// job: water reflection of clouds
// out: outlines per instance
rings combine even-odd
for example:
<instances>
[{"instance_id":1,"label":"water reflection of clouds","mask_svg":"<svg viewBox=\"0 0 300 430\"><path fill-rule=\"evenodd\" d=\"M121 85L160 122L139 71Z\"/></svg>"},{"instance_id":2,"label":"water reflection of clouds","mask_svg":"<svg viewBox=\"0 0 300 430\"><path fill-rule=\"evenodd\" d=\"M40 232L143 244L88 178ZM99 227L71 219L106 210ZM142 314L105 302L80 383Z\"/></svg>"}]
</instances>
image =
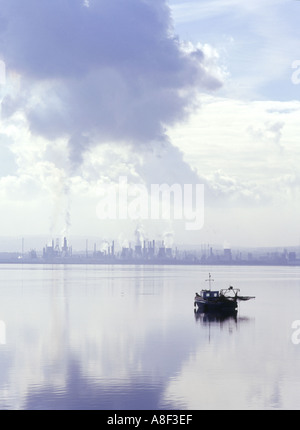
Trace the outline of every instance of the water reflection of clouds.
<instances>
[{"instance_id":1,"label":"water reflection of clouds","mask_svg":"<svg viewBox=\"0 0 300 430\"><path fill-rule=\"evenodd\" d=\"M295 405L300 386L297 376L300 351L286 336L286 329L275 321L282 316L269 310L279 303L277 299L265 310L266 299L261 299L254 305L241 307L235 318L222 318L193 314L193 274L191 274L191 288L182 275L187 273L185 268L175 270L159 268L155 271L151 268L91 268L81 267L56 270L23 274L22 289L1 289L1 310L5 309L4 317L7 327L7 345L0 349L0 403L2 409L152 409L273 408Z\"/></svg>"},{"instance_id":2,"label":"water reflection of clouds","mask_svg":"<svg viewBox=\"0 0 300 430\"><path fill-rule=\"evenodd\" d=\"M174 296L168 289L164 290L164 280L158 278L154 285L151 276L141 276L138 280L133 276L117 276L112 283L111 274L106 277L100 275L97 279L97 285L89 280L89 275L83 271L74 279L74 273L62 271L47 272L50 277L40 285L36 284L30 279L24 280L23 295L14 297L9 324L11 330L7 347L12 358L7 374L6 391L2 391L1 404L11 409L86 408L90 409L151 408L158 409L168 379L179 371L191 343L179 319L173 319L174 306ZM4 365L4 357L0 355L0 363Z\"/></svg>"}]
</instances>

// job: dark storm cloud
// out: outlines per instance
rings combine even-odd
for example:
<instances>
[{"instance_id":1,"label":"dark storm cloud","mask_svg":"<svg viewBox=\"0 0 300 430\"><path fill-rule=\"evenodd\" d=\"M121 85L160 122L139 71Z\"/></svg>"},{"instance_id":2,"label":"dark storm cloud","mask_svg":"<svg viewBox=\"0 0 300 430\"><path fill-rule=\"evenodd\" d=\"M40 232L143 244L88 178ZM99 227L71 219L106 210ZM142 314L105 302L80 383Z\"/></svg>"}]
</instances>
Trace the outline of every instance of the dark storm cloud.
<instances>
[{"instance_id":1,"label":"dark storm cloud","mask_svg":"<svg viewBox=\"0 0 300 430\"><path fill-rule=\"evenodd\" d=\"M165 0L91 0L87 5L81 0L0 0L0 52L9 70L14 70L21 75L21 89L16 99L7 97L3 102L3 115L9 115L19 109L25 112L32 132L51 139L66 135L70 140L70 159L75 164L81 162L83 153L90 145L110 141L126 142L141 148L154 141L163 141L165 134L165 127L185 118L194 102L194 98L199 90L219 88L220 82L204 68L204 54L200 49L187 53L173 33L170 10Z\"/></svg>"}]
</instances>

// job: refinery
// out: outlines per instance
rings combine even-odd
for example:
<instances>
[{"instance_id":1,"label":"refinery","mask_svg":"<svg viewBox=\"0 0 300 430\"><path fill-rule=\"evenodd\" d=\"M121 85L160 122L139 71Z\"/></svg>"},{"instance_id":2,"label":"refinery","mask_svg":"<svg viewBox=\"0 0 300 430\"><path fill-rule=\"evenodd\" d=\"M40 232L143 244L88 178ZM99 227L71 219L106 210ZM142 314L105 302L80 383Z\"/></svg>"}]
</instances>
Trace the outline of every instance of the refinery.
<instances>
[{"instance_id":1,"label":"refinery","mask_svg":"<svg viewBox=\"0 0 300 430\"><path fill-rule=\"evenodd\" d=\"M65 236L61 239L53 239L41 249L32 249L26 250L23 237L20 251L8 252L0 252L0 263L61 264L181 264L202 265L206 264L243 265L291 265L296 266L300 265L300 247L293 247L240 249L202 244L198 246L176 246L162 240L139 240L116 246L116 241L85 240L85 249L74 249Z\"/></svg>"}]
</instances>

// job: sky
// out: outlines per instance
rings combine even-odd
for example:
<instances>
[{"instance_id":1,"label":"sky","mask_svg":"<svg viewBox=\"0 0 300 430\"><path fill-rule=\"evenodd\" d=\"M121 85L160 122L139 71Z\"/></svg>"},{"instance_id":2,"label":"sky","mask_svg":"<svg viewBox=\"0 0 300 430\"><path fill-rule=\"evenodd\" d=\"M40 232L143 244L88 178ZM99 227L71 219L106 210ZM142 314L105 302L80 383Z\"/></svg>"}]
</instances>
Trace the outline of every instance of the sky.
<instances>
[{"instance_id":1,"label":"sky","mask_svg":"<svg viewBox=\"0 0 300 430\"><path fill-rule=\"evenodd\" d=\"M0 133L0 236L23 237L96 237L105 242L113 239L121 246L135 239L137 230L143 238L168 240L172 244L224 244L232 246L300 246L299 216L300 94L300 33L299 26L300 2L293 0L255 0L251 2L236 0L183 1L173 0L112 0L108 2L100 0L0 0L0 98L1 102ZM181 217L165 216L154 219L151 210L142 216L141 208L146 206L139 192L147 190L149 198L153 184L177 185L182 192ZM131 210L125 217L111 210L114 202L120 206L120 177L128 184L126 198ZM188 230L186 220L196 214L196 208L202 221L192 230ZM204 185L204 197L197 200L197 184ZM189 198L193 208L185 212L185 203ZM192 196L187 196L185 185L192 186Z\"/></svg>"}]
</instances>

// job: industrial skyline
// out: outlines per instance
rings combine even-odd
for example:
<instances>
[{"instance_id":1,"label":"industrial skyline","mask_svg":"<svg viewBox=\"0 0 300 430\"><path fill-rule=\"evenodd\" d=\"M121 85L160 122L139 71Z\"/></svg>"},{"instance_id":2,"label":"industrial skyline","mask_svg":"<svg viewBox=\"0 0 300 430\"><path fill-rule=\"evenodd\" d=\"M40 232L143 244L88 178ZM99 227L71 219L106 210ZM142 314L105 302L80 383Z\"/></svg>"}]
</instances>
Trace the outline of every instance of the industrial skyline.
<instances>
[{"instance_id":1,"label":"industrial skyline","mask_svg":"<svg viewBox=\"0 0 300 430\"><path fill-rule=\"evenodd\" d=\"M147 240L128 242L128 244L116 245L116 240L108 241L95 240L91 242L86 238L85 249L73 247L65 236L62 241L58 238L53 239L42 248L36 249L32 248L25 250L24 238L22 238L22 252L0 252L0 263L14 263L73 264L157 264L190 264L259 265L300 265L300 247L254 248L233 248L208 244L201 244L197 247L172 244L168 244L163 240Z\"/></svg>"}]
</instances>

